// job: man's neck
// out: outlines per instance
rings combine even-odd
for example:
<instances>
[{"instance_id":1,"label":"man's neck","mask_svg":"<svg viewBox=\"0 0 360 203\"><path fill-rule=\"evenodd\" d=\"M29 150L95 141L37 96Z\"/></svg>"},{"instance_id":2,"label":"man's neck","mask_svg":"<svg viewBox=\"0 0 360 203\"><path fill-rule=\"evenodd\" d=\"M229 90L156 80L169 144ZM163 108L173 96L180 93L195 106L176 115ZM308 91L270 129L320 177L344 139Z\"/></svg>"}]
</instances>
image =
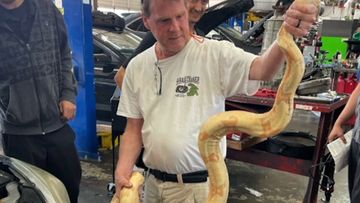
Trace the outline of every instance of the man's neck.
<instances>
[{"instance_id":1,"label":"man's neck","mask_svg":"<svg viewBox=\"0 0 360 203\"><path fill-rule=\"evenodd\" d=\"M177 53L173 53L165 51L164 50L158 42L157 42L155 46L155 52L158 60L161 60L172 56L176 54Z\"/></svg>"},{"instance_id":2,"label":"man's neck","mask_svg":"<svg viewBox=\"0 0 360 203\"><path fill-rule=\"evenodd\" d=\"M11 10L19 7L24 1L25 0L16 0L13 2L8 4L2 3L0 3L1 6L6 9Z\"/></svg>"}]
</instances>

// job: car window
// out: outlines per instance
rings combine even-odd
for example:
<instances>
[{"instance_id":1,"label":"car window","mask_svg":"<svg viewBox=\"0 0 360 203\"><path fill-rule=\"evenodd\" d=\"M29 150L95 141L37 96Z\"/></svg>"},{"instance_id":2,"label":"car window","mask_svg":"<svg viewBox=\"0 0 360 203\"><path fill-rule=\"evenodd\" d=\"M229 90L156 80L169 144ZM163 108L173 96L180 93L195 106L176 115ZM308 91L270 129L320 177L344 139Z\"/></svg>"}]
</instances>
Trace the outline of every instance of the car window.
<instances>
[{"instance_id":1,"label":"car window","mask_svg":"<svg viewBox=\"0 0 360 203\"><path fill-rule=\"evenodd\" d=\"M145 32L149 31L145 26L143 22L142 22L139 27L138 30L139 31Z\"/></svg>"},{"instance_id":2,"label":"car window","mask_svg":"<svg viewBox=\"0 0 360 203\"><path fill-rule=\"evenodd\" d=\"M94 52L93 50L94 54L99 54L104 52L100 47L94 44L93 48Z\"/></svg>"},{"instance_id":3,"label":"car window","mask_svg":"<svg viewBox=\"0 0 360 203\"><path fill-rule=\"evenodd\" d=\"M144 25L143 20L142 22L142 18L140 18L136 20L128 25L128 28L135 31L147 32L148 30Z\"/></svg>"},{"instance_id":4,"label":"car window","mask_svg":"<svg viewBox=\"0 0 360 203\"><path fill-rule=\"evenodd\" d=\"M93 31L94 37L95 37L100 40L105 44L112 48L113 49L115 49L121 53L126 57L130 57L134 50L139 44L141 40L140 38L135 35L126 32L120 33L116 33L94 28Z\"/></svg>"}]
</instances>

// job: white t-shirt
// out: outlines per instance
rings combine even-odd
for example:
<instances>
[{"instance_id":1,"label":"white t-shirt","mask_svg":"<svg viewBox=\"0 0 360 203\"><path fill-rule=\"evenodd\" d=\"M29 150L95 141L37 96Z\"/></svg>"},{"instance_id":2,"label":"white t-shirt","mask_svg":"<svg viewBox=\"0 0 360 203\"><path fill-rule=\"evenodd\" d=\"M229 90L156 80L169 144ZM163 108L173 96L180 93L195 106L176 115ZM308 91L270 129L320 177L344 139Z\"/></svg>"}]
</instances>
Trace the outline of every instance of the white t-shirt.
<instances>
[{"instance_id":1,"label":"white t-shirt","mask_svg":"<svg viewBox=\"0 0 360 203\"><path fill-rule=\"evenodd\" d=\"M201 158L198 147L198 136L201 125L210 117L225 110L225 98L237 94L254 94L260 85L259 81L248 81L250 67L256 55L245 52L226 41L207 40L197 36L190 39L182 51L171 57L158 61L155 52L155 45L140 54L131 61L127 69L117 114L128 118L143 118L142 137L145 149L143 159L145 164L150 168L175 174L206 170L205 164ZM221 140L221 149L225 158L226 148L226 137ZM161 94L158 93L161 85Z\"/></svg>"}]
</instances>

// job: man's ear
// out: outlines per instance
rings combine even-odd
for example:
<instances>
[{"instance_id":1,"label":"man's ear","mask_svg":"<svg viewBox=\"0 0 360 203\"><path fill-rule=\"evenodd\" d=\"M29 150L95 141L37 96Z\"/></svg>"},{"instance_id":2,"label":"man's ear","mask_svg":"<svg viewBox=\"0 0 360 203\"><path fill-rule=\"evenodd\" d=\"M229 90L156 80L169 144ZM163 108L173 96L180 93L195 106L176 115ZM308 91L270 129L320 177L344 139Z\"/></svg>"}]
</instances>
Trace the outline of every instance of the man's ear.
<instances>
[{"instance_id":1,"label":"man's ear","mask_svg":"<svg viewBox=\"0 0 360 203\"><path fill-rule=\"evenodd\" d=\"M142 15L143 23L144 21L144 25L149 31L150 29L149 23L148 20L149 22L149 17L145 17L147 16Z\"/></svg>"}]
</instances>

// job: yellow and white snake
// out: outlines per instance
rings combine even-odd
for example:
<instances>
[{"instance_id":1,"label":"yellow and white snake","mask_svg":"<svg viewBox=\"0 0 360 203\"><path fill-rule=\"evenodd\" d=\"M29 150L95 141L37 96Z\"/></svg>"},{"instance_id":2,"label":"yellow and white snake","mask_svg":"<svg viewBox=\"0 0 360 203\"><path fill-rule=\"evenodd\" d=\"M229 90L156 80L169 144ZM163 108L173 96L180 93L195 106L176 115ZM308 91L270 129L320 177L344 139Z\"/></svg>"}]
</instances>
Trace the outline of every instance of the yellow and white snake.
<instances>
[{"instance_id":1,"label":"yellow and white snake","mask_svg":"<svg viewBox=\"0 0 360 203\"><path fill-rule=\"evenodd\" d=\"M272 108L269 112L258 114L245 111L229 111L218 114L208 119L201 128L198 142L200 153L205 163L208 170L210 182L210 189L207 203L226 203L229 190L229 182L227 169L219 147L219 142L224 135L233 132L242 132L252 136L263 137L270 137L279 133L287 126L291 119L293 111L293 101L296 90L304 74L304 59L301 52L295 43L292 35L287 32L283 26L279 30L277 38L277 43L284 53L286 57L287 64L284 76L278 88L276 97ZM139 177L138 173L136 179L132 177L130 181L134 184L134 189L122 189L120 193L121 201L115 195L111 203L139 203L139 193L136 189L141 185L144 179ZM318 4L317 0L296 0L297 2L306 3L313 3Z\"/></svg>"},{"instance_id":2,"label":"yellow and white snake","mask_svg":"<svg viewBox=\"0 0 360 203\"><path fill-rule=\"evenodd\" d=\"M201 155L208 169L210 181L210 190L207 203L226 203L229 190L229 182L227 169L219 147L219 140L225 135L231 132L241 132L258 137L270 137L279 133L287 126L291 119L293 111L293 103L295 92L304 74L304 59L301 52L295 43L291 34L287 32L283 25L281 26L277 38L277 43L285 55L287 64L284 76L278 88L276 97L272 109L268 112L259 114L243 111L229 111L218 114L208 119L203 125L201 129L198 143ZM306 0L295 0L302 3L314 3Z\"/></svg>"},{"instance_id":3,"label":"yellow and white snake","mask_svg":"<svg viewBox=\"0 0 360 203\"><path fill-rule=\"evenodd\" d=\"M133 172L131 177L130 180L131 184L132 182L132 187L130 188L125 188L125 187L121 189L120 194L119 193L120 198L116 195L114 195L111 201L111 203L140 203L140 193L141 189L140 189L144 182L144 176L139 172Z\"/></svg>"}]
</instances>

